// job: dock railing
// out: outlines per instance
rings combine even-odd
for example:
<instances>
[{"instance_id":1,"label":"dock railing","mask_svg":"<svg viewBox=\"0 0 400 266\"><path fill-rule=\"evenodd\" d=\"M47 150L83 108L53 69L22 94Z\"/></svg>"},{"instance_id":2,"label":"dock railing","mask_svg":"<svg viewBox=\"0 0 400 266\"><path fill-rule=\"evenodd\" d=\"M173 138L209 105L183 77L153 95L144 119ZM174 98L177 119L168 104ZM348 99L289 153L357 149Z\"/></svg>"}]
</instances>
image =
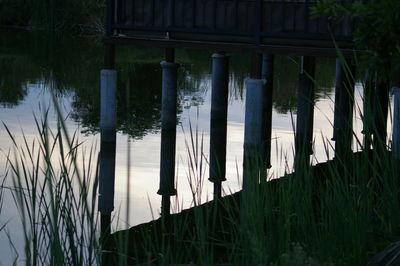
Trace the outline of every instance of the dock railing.
<instances>
[{"instance_id":1,"label":"dock railing","mask_svg":"<svg viewBox=\"0 0 400 266\"><path fill-rule=\"evenodd\" d=\"M218 42L242 44L256 46L268 44L298 45L319 47L332 46L332 39L342 44L351 46L354 23L349 17L338 21L331 21L326 18L311 18L310 7L315 6L318 1L312 0L108 0L107 15L107 37L125 37L157 40L194 41L207 43Z\"/></svg>"}]
</instances>

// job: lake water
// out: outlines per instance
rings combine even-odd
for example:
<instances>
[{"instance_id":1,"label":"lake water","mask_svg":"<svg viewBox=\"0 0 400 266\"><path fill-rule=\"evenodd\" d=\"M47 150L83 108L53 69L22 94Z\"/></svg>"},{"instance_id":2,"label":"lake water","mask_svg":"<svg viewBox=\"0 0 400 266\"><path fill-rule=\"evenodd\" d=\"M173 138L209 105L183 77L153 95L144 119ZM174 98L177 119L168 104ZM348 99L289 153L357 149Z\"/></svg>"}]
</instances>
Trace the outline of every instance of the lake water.
<instances>
[{"instance_id":1,"label":"lake water","mask_svg":"<svg viewBox=\"0 0 400 266\"><path fill-rule=\"evenodd\" d=\"M102 67L103 52L101 40L97 38L59 36L55 33L43 34L29 32L1 31L3 37L0 41L0 121L7 125L17 141L23 143L22 131L29 143L39 136L33 116L40 118L44 109L49 108L49 126L55 128L57 119L50 92L52 88L60 105L70 133L77 132L79 138L87 149L94 147L99 151L99 74ZM126 228L158 217L161 197L156 194L159 184L161 81L161 68L159 64L163 59L163 51L142 47L122 47L117 50L118 89L117 98L118 117L117 128L115 205L119 218L113 221L114 230ZM205 157L208 158L211 88L211 53L202 51L177 50L176 61L182 65L179 71L179 106L177 132L177 165L178 195L180 207L189 208L192 204L192 198L187 179L188 166L187 161L188 152L184 141L189 139L189 124L198 129L199 135L203 136ZM300 58L283 56L276 58L273 103L273 127L270 177L276 178L292 170L294 142L294 129L296 118L296 91ZM232 54L228 113L227 174L227 181L222 184L225 194L240 190L241 185L244 130L245 93L244 80L249 74L250 54ZM317 58L316 97L314 124L314 148L313 163L325 161L333 156L333 150L323 144L332 138L335 59ZM0 217L0 226L7 222L7 228L0 233L0 256L2 265L8 265L15 254L8 242L7 232L23 258L23 241L19 214L9 190L5 189L3 208ZM7 171L6 155L12 151L12 141L2 124L0 130L0 179L5 178ZM362 125L360 118L362 90L361 84L357 84L354 129L360 141ZM208 182L208 167L204 173L204 183L203 202L212 197L212 184ZM124 213L129 199L130 203L129 218ZM130 196L127 196L127 178L130 178ZM4 186L13 187L9 177Z\"/></svg>"}]
</instances>

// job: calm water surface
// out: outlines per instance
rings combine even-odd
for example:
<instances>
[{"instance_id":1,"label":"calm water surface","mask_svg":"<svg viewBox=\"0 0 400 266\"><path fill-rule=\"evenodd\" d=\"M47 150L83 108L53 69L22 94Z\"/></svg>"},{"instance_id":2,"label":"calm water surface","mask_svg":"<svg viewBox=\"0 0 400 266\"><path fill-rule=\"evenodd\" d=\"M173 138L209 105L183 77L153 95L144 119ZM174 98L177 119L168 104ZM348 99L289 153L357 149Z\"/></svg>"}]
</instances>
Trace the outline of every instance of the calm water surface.
<instances>
[{"instance_id":1,"label":"calm water surface","mask_svg":"<svg viewBox=\"0 0 400 266\"><path fill-rule=\"evenodd\" d=\"M0 121L7 125L17 141L22 142L22 130L29 142L38 137L34 116L41 117L45 109L49 107L49 126L55 129L57 118L50 91L54 92L61 107L68 128L71 133L76 132L85 147L99 149L99 72L102 66L103 51L101 41L96 38L82 38L24 32L4 31L0 44ZM116 170L115 204L119 219L114 220L114 230L129 227L159 217L160 197L157 193L159 182L161 84L161 70L159 63L163 58L163 51L140 47L122 47L117 51L118 85L118 122ZM179 123L177 127L177 175L179 208L192 206L192 198L187 179L187 162L188 152L184 142L190 138L189 124L198 129L199 136L203 136L204 146L203 151L206 159L209 152L210 84L211 52L178 50L176 61L182 65L179 71ZM272 158L272 167L269 173L270 177L278 177L292 169L292 164L294 137L293 130L296 119L296 89L299 57L277 57L275 64ZM232 54L228 114L227 181L222 184L225 193L239 191L241 182L241 169L243 152L245 97L244 79L248 76L250 57L246 54ZM319 58L317 62L317 96L314 123L315 152L313 158L313 163L325 161L334 154L331 148L326 149L323 143L332 137L334 87L334 59ZM0 232L0 256L5 266L15 256L5 232L9 233L21 257L23 252L20 218L10 193L6 189L3 208L0 218L0 226L8 221L7 230ZM0 125L0 179L5 178L7 170L6 155L13 147L4 125ZM208 169L204 170L203 202L212 197L212 185L207 181ZM362 86L358 83L356 93L357 106L361 107ZM354 120L356 132L361 139L361 121L358 117ZM130 203L129 218L124 214L128 199ZM130 178L130 196L127 196L127 178ZM6 185L11 187L11 181L7 178Z\"/></svg>"}]
</instances>

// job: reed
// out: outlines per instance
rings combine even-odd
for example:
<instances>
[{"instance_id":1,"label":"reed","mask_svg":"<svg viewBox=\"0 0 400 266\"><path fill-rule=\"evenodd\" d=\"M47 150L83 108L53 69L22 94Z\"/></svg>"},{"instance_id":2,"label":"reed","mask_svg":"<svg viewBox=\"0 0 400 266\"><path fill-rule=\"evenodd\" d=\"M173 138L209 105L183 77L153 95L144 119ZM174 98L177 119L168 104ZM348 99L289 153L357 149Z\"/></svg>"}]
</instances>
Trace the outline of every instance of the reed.
<instances>
[{"instance_id":1,"label":"reed","mask_svg":"<svg viewBox=\"0 0 400 266\"><path fill-rule=\"evenodd\" d=\"M351 157L341 158L339 154L333 161L311 168L299 169L303 176L300 181L289 174L279 180L274 180L252 187L250 191L238 193L224 198L220 204L207 203L176 216L171 220L174 226L169 233L174 235L169 252L159 261L161 264L194 262L200 265L214 265L218 263L227 263L235 265L358 265L386 263L385 265L396 265L399 255L398 240L400 232L398 220L400 216L397 211L400 197L400 187L396 163L388 150L386 141L375 138L375 144L365 147L357 137L356 132L352 132L360 149ZM197 194L196 180L196 164L189 164L190 181L193 194ZM201 145L187 145L188 154L202 154ZM188 143L197 143L197 130L191 133ZM330 141L325 141L326 153L329 154L330 147L335 147ZM363 116L364 123L371 123L372 116ZM174 256L172 251L179 251L180 256ZM242 215L244 208L247 215ZM156 220L152 226L158 225ZM390 248L381 252L386 247Z\"/></svg>"},{"instance_id":2,"label":"reed","mask_svg":"<svg viewBox=\"0 0 400 266\"><path fill-rule=\"evenodd\" d=\"M251 190L224 197L218 204L212 202L201 205L204 170L207 166L203 151L203 139L198 130L190 125L190 134L187 138L188 168L188 179L192 191L194 208L172 216L169 224L160 219L149 224L115 234L117 241L113 252L116 262L121 265L153 264L168 265L182 263L194 263L200 265L231 264L236 265L366 265L369 261L376 264L383 262L395 265L399 256L400 216L399 212L400 186L397 163L387 151L368 147L345 161L340 157L331 162L311 168L299 169L304 177L296 180L291 173L278 180L272 180L255 185ZM48 126L48 110L44 110L43 119L35 119L39 138L30 142L24 133L20 145L5 125L14 146L8 157L9 175L13 183L13 195L20 214L24 231L26 265L101 265L96 206L96 197L98 169L95 147L87 150L75 134L69 135L60 114L55 131ZM333 145L326 142L326 153ZM282 156L278 149L276 156ZM129 208L126 214L129 218Z\"/></svg>"},{"instance_id":3,"label":"reed","mask_svg":"<svg viewBox=\"0 0 400 266\"><path fill-rule=\"evenodd\" d=\"M6 188L5 185L6 178L5 176L7 175L5 175L1 177L0 194L0 217L2 212L4 201L4 192ZM6 226L7 224L7 222L3 224L0 224L0 232L2 232Z\"/></svg>"},{"instance_id":4,"label":"reed","mask_svg":"<svg viewBox=\"0 0 400 266\"><path fill-rule=\"evenodd\" d=\"M20 214L25 244L25 257L26 265L93 265L98 262L99 248L97 237L96 193L97 189L97 165L94 147L88 150L79 142L76 133L70 138L61 118L58 121L56 129L52 130L48 124L48 110L46 110L41 120L35 118L38 133L38 137L30 142L23 132L21 140L16 140L5 125L13 144L13 152L9 154L7 158L10 176L13 184L12 194L17 208Z\"/></svg>"}]
</instances>

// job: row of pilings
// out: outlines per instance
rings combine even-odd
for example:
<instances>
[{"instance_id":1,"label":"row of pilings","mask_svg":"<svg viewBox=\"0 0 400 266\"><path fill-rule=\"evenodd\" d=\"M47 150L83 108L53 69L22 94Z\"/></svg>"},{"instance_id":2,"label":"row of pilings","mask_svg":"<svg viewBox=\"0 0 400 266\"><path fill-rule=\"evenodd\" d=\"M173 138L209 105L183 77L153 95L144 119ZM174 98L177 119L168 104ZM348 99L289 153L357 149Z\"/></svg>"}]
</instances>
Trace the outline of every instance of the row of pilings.
<instances>
[{"instance_id":1,"label":"row of pilings","mask_svg":"<svg viewBox=\"0 0 400 266\"><path fill-rule=\"evenodd\" d=\"M265 180L266 170L270 167L272 119L272 101L274 69L274 54L252 53L250 77L245 80L246 91L243 166L243 191ZM105 66L100 75L100 88L101 110L100 115L101 141L99 191L98 209L101 215L101 235L104 240L110 235L111 215L114 209L115 158L116 150L116 104L117 72L115 68L115 45L106 45ZM161 216L167 219L170 214L172 196L176 195L175 180L175 160L177 113L177 81L179 64L175 62L175 50L168 47L165 51L165 60L160 63L162 70L161 156L160 161L160 185L157 193L162 196ZM210 125L209 180L214 184L214 200L222 197L222 183L225 179L229 77L229 56L224 51L212 54L212 91ZM310 157L313 152L313 136L315 93L315 75L318 68L315 56L301 56L297 96L297 116L295 134L295 155L294 162L295 176L302 179L303 169L310 167ZM333 136L335 143L335 157L344 160L352 154L354 96L356 69L353 58L337 58L336 63L336 77L334 111ZM365 77L364 94L364 108L363 122L364 148L368 149L372 147L386 149L387 121L389 98L389 89L377 81L375 73L367 73ZM400 158L400 89L393 89L394 95L394 107L392 151L396 158ZM108 260L106 251L103 259Z\"/></svg>"}]
</instances>

